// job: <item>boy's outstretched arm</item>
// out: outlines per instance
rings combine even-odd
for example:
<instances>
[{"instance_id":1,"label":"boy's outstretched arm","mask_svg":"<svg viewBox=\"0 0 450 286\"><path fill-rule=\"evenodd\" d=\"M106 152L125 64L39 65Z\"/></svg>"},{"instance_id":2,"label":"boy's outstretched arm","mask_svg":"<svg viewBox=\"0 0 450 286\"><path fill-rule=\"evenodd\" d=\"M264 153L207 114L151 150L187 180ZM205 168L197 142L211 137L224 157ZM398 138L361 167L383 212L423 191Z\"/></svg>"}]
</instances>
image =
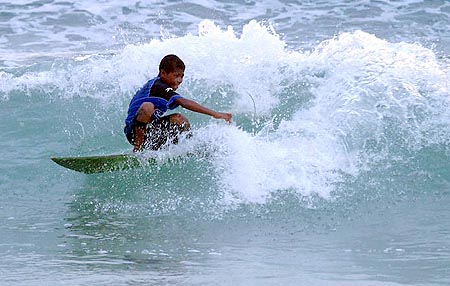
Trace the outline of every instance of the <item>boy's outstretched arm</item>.
<instances>
[{"instance_id":1,"label":"boy's outstretched arm","mask_svg":"<svg viewBox=\"0 0 450 286\"><path fill-rule=\"evenodd\" d=\"M230 113L225 113L217 112L213 110L207 108L195 102L195 101L184 98L179 98L175 100L175 104L176 103L185 108L192 111L204 114L209 115L217 119L223 119L229 123L231 123L232 114Z\"/></svg>"}]
</instances>

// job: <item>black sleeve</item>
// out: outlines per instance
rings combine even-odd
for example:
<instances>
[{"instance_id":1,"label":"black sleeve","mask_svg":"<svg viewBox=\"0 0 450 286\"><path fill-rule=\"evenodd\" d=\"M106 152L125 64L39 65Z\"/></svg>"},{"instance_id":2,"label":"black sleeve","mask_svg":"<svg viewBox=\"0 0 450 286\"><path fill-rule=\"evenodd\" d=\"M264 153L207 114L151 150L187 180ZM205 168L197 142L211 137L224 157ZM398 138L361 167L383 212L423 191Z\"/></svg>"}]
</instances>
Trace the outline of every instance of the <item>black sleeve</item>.
<instances>
[{"instance_id":1,"label":"black sleeve","mask_svg":"<svg viewBox=\"0 0 450 286\"><path fill-rule=\"evenodd\" d=\"M149 96L152 97L159 97L169 101L173 95L178 95L170 86L164 83L159 79L155 81L150 90L150 92Z\"/></svg>"}]
</instances>

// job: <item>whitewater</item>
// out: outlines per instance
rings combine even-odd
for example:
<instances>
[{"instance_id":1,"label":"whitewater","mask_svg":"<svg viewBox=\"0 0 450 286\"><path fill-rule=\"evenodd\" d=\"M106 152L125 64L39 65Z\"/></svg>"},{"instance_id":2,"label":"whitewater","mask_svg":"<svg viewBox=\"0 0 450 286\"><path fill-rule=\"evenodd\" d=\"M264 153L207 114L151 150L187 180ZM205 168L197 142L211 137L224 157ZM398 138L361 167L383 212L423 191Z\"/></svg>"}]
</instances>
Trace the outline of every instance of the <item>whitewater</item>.
<instances>
[{"instance_id":1,"label":"whitewater","mask_svg":"<svg viewBox=\"0 0 450 286\"><path fill-rule=\"evenodd\" d=\"M157 2L113 1L23 1L0 1L0 128L2 136L0 140L0 278L3 285L377 285L448 285L450 281L450 76L450 3L446 1L284 1L183 1ZM132 150L122 131L130 98L149 79L157 75L159 62L165 54L177 54L186 64L185 79L177 92L212 109L233 113L232 125L179 108L191 121L194 136L158 151L146 151L144 155L156 158L158 164L117 172L87 175L64 169L49 160L54 156L80 156L128 153Z\"/></svg>"}]
</instances>

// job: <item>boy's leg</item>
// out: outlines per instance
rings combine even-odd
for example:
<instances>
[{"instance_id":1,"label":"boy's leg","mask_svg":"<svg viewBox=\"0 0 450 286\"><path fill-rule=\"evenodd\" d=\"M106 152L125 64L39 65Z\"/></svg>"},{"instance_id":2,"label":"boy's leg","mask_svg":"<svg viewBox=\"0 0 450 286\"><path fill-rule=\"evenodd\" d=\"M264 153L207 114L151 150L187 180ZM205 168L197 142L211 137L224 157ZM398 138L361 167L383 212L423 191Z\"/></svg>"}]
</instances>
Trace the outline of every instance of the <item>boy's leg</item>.
<instances>
[{"instance_id":1,"label":"boy's leg","mask_svg":"<svg viewBox=\"0 0 450 286\"><path fill-rule=\"evenodd\" d=\"M142 122L135 121L133 128L133 140L132 140L134 148L133 147L133 152L143 151L143 148L145 140L145 133L147 128L147 124Z\"/></svg>"},{"instance_id":2,"label":"boy's leg","mask_svg":"<svg viewBox=\"0 0 450 286\"><path fill-rule=\"evenodd\" d=\"M150 102L144 102L140 107L137 113L135 120L135 124L133 128L134 138L133 142L134 147L133 152L143 151L143 149L146 138L146 127L148 123L152 121L152 117L155 110L154 104Z\"/></svg>"},{"instance_id":3,"label":"boy's leg","mask_svg":"<svg viewBox=\"0 0 450 286\"><path fill-rule=\"evenodd\" d=\"M175 113L175 114L168 115L169 119L169 121L173 127L174 128L176 128L178 132L182 132L190 130L190 124L187 118L183 115L179 113Z\"/></svg>"},{"instance_id":4,"label":"boy's leg","mask_svg":"<svg viewBox=\"0 0 450 286\"><path fill-rule=\"evenodd\" d=\"M190 130L190 124L187 118L183 115L179 113L175 113L177 114L173 114L169 115L169 121L170 123L168 127L169 133L169 138L167 139L172 140L173 145L178 143L178 137L181 133L186 132Z\"/></svg>"},{"instance_id":5,"label":"boy's leg","mask_svg":"<svg viewBox=\"0 0 450 286\"><path fill-rule=\"evenodd\" d=\"M181 114L176 113L161 118L152 122L148 129L147 136L146 148L154 150L158 150L165 144L170 141L174 144L178 144L178 135L183 132L190 130L190 124L187 118Z\"/></svg>"}]
</instances>

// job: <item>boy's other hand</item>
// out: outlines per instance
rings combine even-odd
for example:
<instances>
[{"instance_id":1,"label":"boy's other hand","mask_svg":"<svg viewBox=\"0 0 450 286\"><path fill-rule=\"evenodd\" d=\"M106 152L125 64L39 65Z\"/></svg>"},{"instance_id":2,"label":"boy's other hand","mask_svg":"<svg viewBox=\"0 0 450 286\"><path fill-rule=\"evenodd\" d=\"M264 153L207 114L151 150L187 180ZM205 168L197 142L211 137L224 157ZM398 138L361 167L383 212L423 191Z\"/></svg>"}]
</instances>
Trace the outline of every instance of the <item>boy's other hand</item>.
<instances>
[{"instance_id":1,"label":"boy's other hand","mask_svg":"<svg viewBox=\"0 0 450 286\"><path fill-rule=\"evenodd\" d=\"M226 122L231 123L232 115L231 113L222 113L218 112L214 117L214 118L219 119L224 119Z\"/></svg>"}]
</instances>

